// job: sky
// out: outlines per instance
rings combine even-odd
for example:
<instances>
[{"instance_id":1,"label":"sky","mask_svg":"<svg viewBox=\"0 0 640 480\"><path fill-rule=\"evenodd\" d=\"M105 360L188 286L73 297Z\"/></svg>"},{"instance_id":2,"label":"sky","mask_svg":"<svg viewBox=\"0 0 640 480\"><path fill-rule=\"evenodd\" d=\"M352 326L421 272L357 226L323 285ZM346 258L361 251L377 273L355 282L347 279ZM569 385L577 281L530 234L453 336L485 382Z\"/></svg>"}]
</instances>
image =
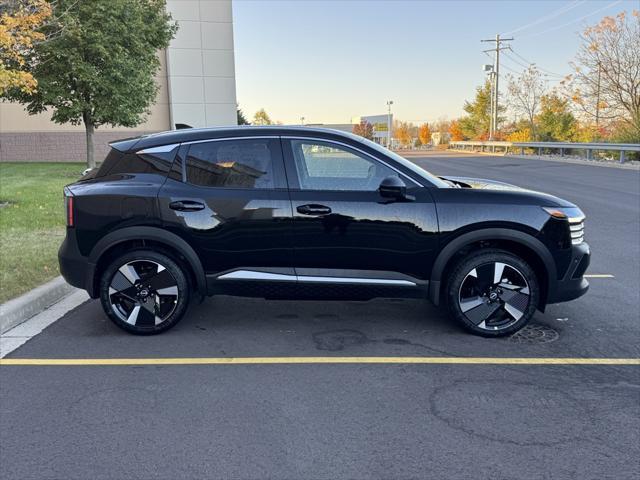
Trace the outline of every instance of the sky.
<instances>
[{"instance_id":1,"label":"sky","mask_svg":"<svg viewBox=\"0 0 640 480\"><path fill-rule=\"evenodd\" d=\"M249 120L258 109L264 108L272 118L286 124L313 123L350 123L350 117L386 113L386 101L392 99L394 118L416 123L431 122L443 117L454 118L462 116L464 100L473 98L475 88L486 78L481 65L494 62L482 52L494 45L479 41L501 35L515 38L510 44L515 53L507 52L511 59L501 55L501 96L506 90L505 74L522 71L530 61L547 72L550 87L571 70L569 65L580 44L578 33L586 26L597 23L604 16L640 8L640 0L432 1L248 0L233 0L237 101Z\"/></svg>"}]
</instances>

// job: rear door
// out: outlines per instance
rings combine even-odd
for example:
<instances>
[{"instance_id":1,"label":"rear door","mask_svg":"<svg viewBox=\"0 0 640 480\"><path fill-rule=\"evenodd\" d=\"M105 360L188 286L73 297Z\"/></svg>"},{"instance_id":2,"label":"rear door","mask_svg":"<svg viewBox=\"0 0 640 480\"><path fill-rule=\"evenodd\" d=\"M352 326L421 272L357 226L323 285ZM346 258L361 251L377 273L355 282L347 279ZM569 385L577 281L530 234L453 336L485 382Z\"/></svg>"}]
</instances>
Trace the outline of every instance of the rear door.
<instances>
[{"instance_id":1,"label":"rear door","mask_svg":"<svg viewBox=\"0 0 640 480\"><path fill-rule=\"evenodd\" d=\"M158 196L164 227L183 238L197 251L209 280L215 279L226 274L225 278L241 280L243 276L256 278L256 270L273 274L292 274L292 210L286 183L281 146L279 137L246 137L210 140L181 145L173 169Z\"/></svg>"}]
</instances>

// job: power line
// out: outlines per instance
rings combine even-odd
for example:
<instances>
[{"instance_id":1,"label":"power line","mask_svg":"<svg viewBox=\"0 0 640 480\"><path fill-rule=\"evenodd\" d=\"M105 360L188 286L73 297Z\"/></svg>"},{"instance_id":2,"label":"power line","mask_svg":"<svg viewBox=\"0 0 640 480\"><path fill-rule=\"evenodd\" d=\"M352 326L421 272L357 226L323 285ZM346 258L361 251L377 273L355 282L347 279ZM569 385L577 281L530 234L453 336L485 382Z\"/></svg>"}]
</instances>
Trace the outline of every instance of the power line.
<instances>
[{"instance_id":1,"label":"power line","mask_svg":"<svg viewBox=\"0 0 640 480\"><path fill-rule=\"evenodd\" d=\"M519 38L531 38L539 36L549 32L557 30L568 26L583 20L602 11L621 3L622 3L622 0L618 0L611 3L588 14L563 24L541 31L533 33L528 35L524 35Z\"/></svg>"},{"instance_id":2,"label":"power line","mask_svg":"<svg viewBox=\"0 0 640 480\"><path fill-rule=\"evenodd\" d=\"M510 51L520 59L525 62L531 65L536 65L536 69L537 68L541 71L553 76L562 77L564 78L567 75L562 75L543 68L538 65L534 62L529 61L517 52L512 49Z\"/></svg>"},{"instance_id":3,"label":"power line","mask_svg":"<svg viewBox=\"0 0 640 480\"><path fill-rule=\"evenodd\" d=\"M583 4L587 0L575 0L540 18L515 29L509 32L505 33L505 35L512 35L516 33L552 19L557 17Z\"/></svg>"}]
</instances>

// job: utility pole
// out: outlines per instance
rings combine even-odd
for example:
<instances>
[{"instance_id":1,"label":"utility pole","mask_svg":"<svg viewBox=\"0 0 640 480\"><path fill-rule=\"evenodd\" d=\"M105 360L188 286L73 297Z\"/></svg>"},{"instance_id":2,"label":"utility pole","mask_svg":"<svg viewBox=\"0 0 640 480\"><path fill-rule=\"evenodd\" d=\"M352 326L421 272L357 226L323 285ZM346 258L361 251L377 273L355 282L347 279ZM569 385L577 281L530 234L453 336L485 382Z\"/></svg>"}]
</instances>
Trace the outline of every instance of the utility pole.
<instances>
[{"instance_id":1,"label":"utility pole","mask_svg":"<svg viewBox=\"0 0 640 480\"><path fill-rule=\"evenodd\" d=\"M390 149L391 147L392 124L391 117L391 105L392 107L394 101L390 100L386 102L388 109L388 131L387 144L387 148Z\"/></svg>"},{"instance_id":2,"label":"utility pole","mask_svg":"<svg viewBox=\"0 0 640 480\"><path fill-rule=\"evenodd\" d=\"M600 104L601 72L601 65L599 61L598 62L598 66L597 85L596 106L596 114L595 119L596 127L600 126L599 125L599 118Z\"/></svg>"},{"instance_id":3,"label":"utility pole","mask_svg":"<svg viewBox=\"0 0 640 480\"><path fill-rule=\"evenodd\" d=\"M492 91L492 100L491 104L492 116L490 130L490 140L492 140L498 130L499 92L499 79L500 51L511 48L507 46L500 45L504 42L512 41L514 38L502 38L497 33L495 39L485 39L480 42L494 42L496 47L485 51L486 52L495 52L494 60L493 79L494 79Z\"/></svg>"}]
</instances>

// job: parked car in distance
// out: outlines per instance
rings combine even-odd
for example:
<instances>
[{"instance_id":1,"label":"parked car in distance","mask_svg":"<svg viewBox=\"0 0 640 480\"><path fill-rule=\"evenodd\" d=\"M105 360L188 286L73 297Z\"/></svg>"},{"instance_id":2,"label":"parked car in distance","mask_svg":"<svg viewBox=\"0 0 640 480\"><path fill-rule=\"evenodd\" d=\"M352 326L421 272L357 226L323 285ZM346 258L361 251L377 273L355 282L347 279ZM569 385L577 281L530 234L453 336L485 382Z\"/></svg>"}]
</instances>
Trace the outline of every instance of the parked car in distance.
<instances>
[{"instance_id":1,"label":"parked car in distance","mask_svg":"<svg viewBox=\"0 0 640 480\"><path fill-rule=\"evenodd\" d=\"M101 300L105 313L120 327L135 334L155 334L173 327L184 315L190 298L221 294L283 299L368 299L376 297L415 297L446 305L451 317L472 333L492 337L511 334L527 324L537 309L544 311L547 304L572 300L586 293L589 284L583 276L590 261L589 247L584 241L584 215L576 205L553 196L490 180L435 176L385 148L355 135L325 129L277 126L178 130L114 142L102 165L64 189L67 217L66 237L59 251L60 270L67 281Z\"/></svg>"}]
</instances>

